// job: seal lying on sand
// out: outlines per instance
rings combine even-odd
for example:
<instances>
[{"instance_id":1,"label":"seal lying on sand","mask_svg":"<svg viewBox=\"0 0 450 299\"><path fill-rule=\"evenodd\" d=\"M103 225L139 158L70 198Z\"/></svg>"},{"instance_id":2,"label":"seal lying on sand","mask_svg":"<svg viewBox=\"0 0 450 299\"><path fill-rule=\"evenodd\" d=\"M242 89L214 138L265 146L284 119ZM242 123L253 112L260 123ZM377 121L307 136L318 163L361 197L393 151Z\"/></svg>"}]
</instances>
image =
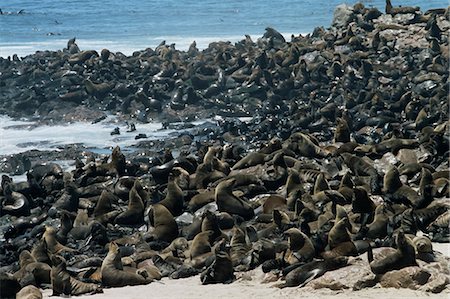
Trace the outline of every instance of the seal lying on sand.
<instances>
[{"instance_id":1,"label":"seal lying on sand","mask_svg":"<svg viewBox=\"0 0 450 299\"><path fill-rule=\"evenodd\" d=\"M130 285L139 285L151 283L152 279L147 279L143 276L136 273L125 271L121 260L121 256L118 245L114 242L109 243L109 250L107 255L103 261L101 268L101 272L102 282L105 286L116 287L120 287Z\"/></svg>"}]
</instances>

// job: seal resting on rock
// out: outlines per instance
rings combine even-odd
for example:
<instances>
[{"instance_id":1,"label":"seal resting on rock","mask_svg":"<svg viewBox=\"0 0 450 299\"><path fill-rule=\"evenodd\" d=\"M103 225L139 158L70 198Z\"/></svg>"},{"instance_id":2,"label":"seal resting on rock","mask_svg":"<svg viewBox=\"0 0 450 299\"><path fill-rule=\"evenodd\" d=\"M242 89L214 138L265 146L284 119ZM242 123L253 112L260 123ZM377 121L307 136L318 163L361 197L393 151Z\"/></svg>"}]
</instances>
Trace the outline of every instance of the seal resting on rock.
<instances>
[{"instance_id":1,"label":"seal resting on rock","mask_svg":"<svg viewBox=\"0 0 450 299\"><path fill-rule=\"evenodd\" d=\"M397 249L393 252L389 253L385 256L379 259L374 260L370 249L369 248L368 255L371 269L373 273L378 274L383 274L392 270L398 270L408 266L416 266L415 250L414 246L409 238L405 235L403 231L399 231L396 240Z\"/></svg>"}]
</instances>

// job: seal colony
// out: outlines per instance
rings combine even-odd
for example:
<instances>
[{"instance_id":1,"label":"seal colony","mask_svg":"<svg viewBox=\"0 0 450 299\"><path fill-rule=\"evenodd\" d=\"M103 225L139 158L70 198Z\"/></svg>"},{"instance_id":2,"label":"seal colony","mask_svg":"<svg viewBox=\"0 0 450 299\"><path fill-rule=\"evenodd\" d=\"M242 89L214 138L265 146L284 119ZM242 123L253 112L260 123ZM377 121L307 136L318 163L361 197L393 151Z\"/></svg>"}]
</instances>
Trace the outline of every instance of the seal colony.
<instances>
[{"instance_id":1,"label":"seal colony","mask_svg":"<svg viewBox=\"0 0 450 299\"><path fill-rule=\"evenodd\" d=\"M185 53L165 44L126 56L108 51L81 51L73 38L63 51L38 53L23 58L1 59L2 112L13 116L38 114L44 119L62 120L58 115L80 106L122 113L139 121L188 119L201 108L203 117L212 111L224 117L218 127L188 137L178 148L162 146L159 153L145 159L139 155L129 158L117 147L106 157L77 159L75 171L67 172L54 163L32 165L25 182L15 182L5 174L1 181L1 206L0 287L1 297L40 298L40 288L51 288L54 295L76 295L102 292L102 288L148 284L163 277L178 279L198 275L202 284L232 283L240 273L260 267L280 288L307 285L317 288L347 288L358 290L379 284L384 287L403 287L437 293L447 290L450 281L449 258L433 251L432 242L449 242L449 195L448 47L449 9L437 9L423 13L417 8L395 7L387 0L386 15L374 8L338 6L331 29L317 28L308 36L292 36L289 43L272 27L256 43L249 38L235 44L217 41L201 52L193 44ZM235 116L254 116L249 122L242 122ZM175 148L181 154L172 156Z\"/></svg>"}]
</instances>

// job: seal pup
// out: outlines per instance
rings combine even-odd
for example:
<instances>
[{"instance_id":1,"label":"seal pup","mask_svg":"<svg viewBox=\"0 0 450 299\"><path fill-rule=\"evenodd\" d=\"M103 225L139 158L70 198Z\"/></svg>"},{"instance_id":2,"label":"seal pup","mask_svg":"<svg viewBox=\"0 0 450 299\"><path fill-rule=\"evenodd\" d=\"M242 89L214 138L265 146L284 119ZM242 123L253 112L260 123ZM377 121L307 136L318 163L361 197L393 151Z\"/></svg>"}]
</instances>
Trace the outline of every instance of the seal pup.
<instances>
[{"instance_id":1,"label":"seal pup","mask_svg":"<svg viewBox=\"0 0 450 299\"><path fill-rule=\"evenodd\" d=\"M399 231L396 237L396 243L397 249L393 252L389 253L385 256L379 259L374 260L371 252L371 248L369 246L368 256L371 270L375 274L383 274L390 271L394 270L398 270L410 266L416 266L417 264L415 254L415 249L413 244L411 240L405 235L403 231Z\"/></svg>"},{"instance_id":2,"label":"seal pup","mask_svg":"<svg viewBox=\"0 0 450 299\"><path fill-rule=\"evenodd\" d=\"M229 254L229 248L227 245L225 240L221 240L215 247L214 251L215 253L215 259L211 265L207 269L201 273L200 278L203 285L215 283L231 283L235 279L233 266L231 258Z\"/></svg>"},{"instance_id":3,"label":"seal pup","mask_svg":"<svg viewBox=\"0 0 450 299\"><path fill-rule=\"evenodd\" d=\"M118 245L114 242L110 242L109 246L109 250L107 255L103 261L101 267L101 273L102 281L103 285L111 287L117 287L147 284L153 280L151 279L147 279L140 275L136 273L129 272L124 270Z\"/></svg>"},{"instance_id":4,"label":"seal pup","mask_svg":"<svg viewBox=\"0 0 450 299\"><path fill-rule=\"evenodd\" d=\"M230 257L232 261L234 267L235 267L241 264L245 258L247 253L251 248L251 247L248 241L248 238L245 231L239 227L238 226L234 226L232 230L233 231L230 243L231 248L230 249Z\"/></svg>"},{"instance_id":5,"label":"seal pup","mask_svg":"<svg viewBox=\"0 0 450 299\"><path fill-rule=\"evenodd\" d=\"M67 271L66 266L67 268L66 261L61 256L53 255L51 259L53 264L51 272L51 281L53 293L52 295L55 296L65 295L67 296L72 295L76 296L88 293L92 294L97 293L104 293L100 286L92 283L86 283L78 280L71 276Z\"/></svg>"}]
</instances>

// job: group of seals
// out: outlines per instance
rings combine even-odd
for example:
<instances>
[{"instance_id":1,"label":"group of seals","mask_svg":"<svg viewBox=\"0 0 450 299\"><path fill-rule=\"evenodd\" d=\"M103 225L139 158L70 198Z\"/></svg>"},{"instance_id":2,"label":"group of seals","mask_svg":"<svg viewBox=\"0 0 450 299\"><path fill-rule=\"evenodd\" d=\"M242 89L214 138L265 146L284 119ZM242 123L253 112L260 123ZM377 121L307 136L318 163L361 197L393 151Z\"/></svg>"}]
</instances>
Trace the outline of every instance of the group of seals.
<instances>
[{"instance_id":1,"label":"group of seals","mask_svg":"<svg viewBox=\"0 0 450 299\"><path fill-rule=\"evenodd\" d=\"M448 75L438 67L448 67L448 41L439 31L450 26L440 12L432 12L407 21L411 27L416 22L425 26L421 42L431 43L428 49L402 44L399 50L386 29L398 31L400 41L406 27L379 23L386 18L395 19L359 4L353 7L345 28L317 29L308 37L294 37L288 43L272 28L256 44L248 38L238 44L214 43L201 54L193 46L187 54L167 45L137 53L127 60L118 53L78 50L73 39L59 58L49 59L48 69L65 67L73 71L54 80L52 84L78 82L84 89L79 91L91 103L112 103L115 96L123 98L123 110L153 112L152 100L171 101L165 112L189 110L189 104L218 105L223 113L255 108L259 113L248 124L233 118L219 120L220 128L199 130L177 147L178 157L169 147L150 154L125 155L117 146L109 156L80 158L70 173L55 164L33 165L24 184L3 175L1 186L1 219L9 219L0 253L1 269L0 283L7 297L30 285L45 286L49 279L55 294L74 295L101 291L101 287L147 284L162 277L181 278L199 274L202 284L233 282L236 271L250 270L259 266L285 280L279 287L302 286L326 273L348 265L352 257L368 252L370 262L365 267L379 276L404 267L420 265L416 260L434 261L430 240L448 242L449 173L448 166L448 116L436 110L435 104L448 107L443 101ZM114 69L110 76L127 77L131 69L137 77L142 69L153 74L153 80L131 86L119 82L114 87L103 80L96 68ZM0 63L5 69L6 86L15 76L10 70L23 62L3 59ZM377 247L390 247L381 258L371 253ZM423 74L424 69L432 69L435 75ZM392 16L404 13L388 8ZM415 240L418 230L426 235ZM39 79L43 74L36 70L33 75Z\"/></svg>"}]
</instances>

